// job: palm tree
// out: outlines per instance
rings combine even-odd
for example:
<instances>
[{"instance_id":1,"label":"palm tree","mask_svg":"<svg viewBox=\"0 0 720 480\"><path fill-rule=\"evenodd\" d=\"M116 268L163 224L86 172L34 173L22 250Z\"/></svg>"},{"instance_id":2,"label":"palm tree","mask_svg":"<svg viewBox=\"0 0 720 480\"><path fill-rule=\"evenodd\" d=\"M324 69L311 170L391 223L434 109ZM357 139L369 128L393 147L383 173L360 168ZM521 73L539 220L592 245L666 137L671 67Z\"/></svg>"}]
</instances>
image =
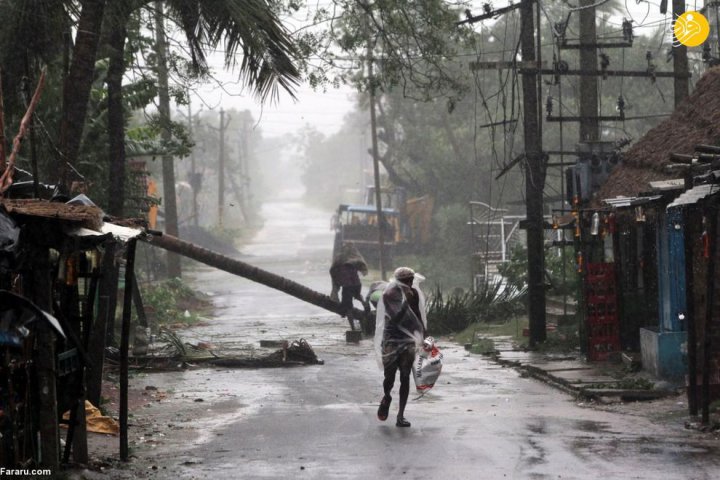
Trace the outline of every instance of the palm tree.
<instances>
[{"instance_id":1,"label":"palm tree","mask_svg":"<svg viewBox=\"0 0 720 480\"><path fill-rule=\"evenodd\" d=\"M300 74L294 63L297 53L293 42L267 0L168 0L167 5L167 17L179 26L186 37L193 65L198 72L206 67L206 53L215 49L220 45L224 45L226 66L238 69L240 79L256 93L262 101L277 99L280 87L291 94L300 79ZM87 100L92 85L93 71L87 67L96 61L99 24L105 16L105 28L111 31L107 41L111 51L108 78L110 115L114 118L110 133L112 150L110 165L111 174L110 191L121 200L124 189L124 174L117 174L125 169L122 143L124 139L124 125L121 133L117 113L122 104L122 95L117 93L126 67L124 63L124 47L127 35L124 31L131 14L138 9L147 6L150 2L141 0L106 3L102 0L83 0L78 24L88 29L79 28L68 78L70 88L65 88L65 109L61 137L61 147L64 157L59 166L63 171L66 163L72 164L76 160L85 119ZM121 214L121 203L115 199L111 213ZM236 61L238 52L243 54L240 62ZM82 30L93 39L79 35Z\"/></svg>"},{"instance_id":2,"label":"palm tree","mask_svg":"<svg viewBox=\"0 0 720 480\"><path fill-rule=\"evenodd\" d=\"M225 256L220 254L169 235L145 237L141 239L152 245L170 251L213 267L250 280L280 291L304 301L338 314L343 314L343 309L339 303L331 299L328 295L322 294L289 279L233 258ZM353 308L354 318L364 318L366 314L361 310Z\"/></svg>"}]
</instances>

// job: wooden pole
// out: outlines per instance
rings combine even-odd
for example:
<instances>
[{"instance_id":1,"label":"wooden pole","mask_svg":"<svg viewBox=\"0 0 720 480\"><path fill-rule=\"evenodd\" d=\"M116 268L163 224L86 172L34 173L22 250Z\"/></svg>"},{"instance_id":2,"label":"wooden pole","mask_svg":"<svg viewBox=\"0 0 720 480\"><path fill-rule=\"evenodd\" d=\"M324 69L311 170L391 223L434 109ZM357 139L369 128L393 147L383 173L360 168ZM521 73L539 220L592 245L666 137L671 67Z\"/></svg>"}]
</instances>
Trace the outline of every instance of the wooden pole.
<instances>
[{"instance_id":1,"label":"wooden pole","mask_svg":"<svg viewBox=\"0 0 720 480\"><path fill-rule=\"evenodd\" d=\"M688 62L687 47L683 45L672 46L673 66L673 73L677 75L674 78L674 104L676 108L689 94L689 79L687 75L689 73ZM685 0L672 0L673 19L676 19L685 12Z\"/></svg>"},{"instance_id":2,"label":"wooden pole","mask_svg":"<svg viewBox=\"0 0 720 480\"><path fill-rule=\"evenodd\" d=\"M380 177L379 168L379 152L377 135L377 131L375 85L373 69L373 61L372 46L370 41L368 41L367 51L368 61L368 72L369 92L370 108L371 126L372 148L374 179L375 198L378 230L379 262L379 267L382 279L386 279L386 268L384 254L384 221L382 209L382 203Z\"/></svg>"},{"instance_id":3,"label":"wooden pole","mask_svg":"<svg viewBox=\"0 0 720 480\"><path fill-rule=\"evenodd\" d=\"M223 226L224 206L224 200L225 186L224 182L225 178L225 112L221 106L220 110L219 147L218 172L218 225Z\"/></svg>"},{"instance_id":4,"label":"wooden pole","mask_svg":"<svg viewBox=\"0 0 720 480\"><path fill-rule=\"evenodd\" d=\"M525 183L526 197L528 259L528 289L529 303L530 345L534 346L546 340L544 273L544 242L543 197L545 174L544 161L541 152L541 142L539 132L536 72L522 72L523 107L524 111L523 118L525 150L525 156L527 163ZM520 9L521 19L521 45L523 62L535 63L535 46L533 8L533 0L522 0Z\"/></svg>"},{"instance_id":5,"label":"wooden pole","mask_svg":"<svg viewBox=\"0 0 720 480\"><path fill-rule=\"evenodd\" d=\"M90 360L86 373L87 385L86 397L93 405L99 405L102 391L102 377L105 348L108 336L107 330L110 316L114 317L115 311L111 306L112 289L116 287L114 280L115 265L114 260L116 245L114 241L106 245L102 260L99 275L98 298L97 314L90 330L87 349Z\"/></svg>"},{"instance_id":6,"label":"wooden pole","mask_svg":"<svg viewBox=\"0 0 720 480\"><path fill-rule=\"evenodd\" d=\"M694 304L695 300L694 287L694 247L693 243L696 236L695 224L693 221L692 210L686 208L683 216L687 219L686 224L686 235L684 243L685 253L686 299L686 305L685 318L687 334L688 382L687 394L689 414L694 416L698 413L697 390L697 351L696 324Z\"/></svg>"},{"instance_id":7,"label":"wooden pole","mask_svg":"<svg viewBox=\"0 0 720 480\"><path fill-rule=\"evenodd\" d=\"M711 351L712 343L710 334L714 310L715 276L715 264L717 253L716 249L717 245L717 217L718 211L716 200L711 198L705 208L707 225L708 245L709 257L707 260L707 267L706 312L703 336L703 357L702 380L702 425L709 425L710 389L710 380L709 376L711 364Z\"/></svg>"},{"instance_id":8,"label":"wooden pole","mask_svg":"<svg viewBox=\"0 0 720 480\"><path fill-rule=\"evenodd\" d=\"M580 86L580 142L591 142L599 140L598 102L598 76L582 75L579 80ZM596 18L596 8L582 8L579 13L580 54L580 71L597 70L597 48L593 45L597 45ZM579 5L583 7L593 5L596 0L580 0Z\"/></svg>"},{"instance_id":9,"label":"wooden pole","mask_svg":"<svg viewBox=\"0 0 720 480\"><path fill-rule=\"evenodd\" d=\"M42 326L38 329L37 375L39 399L39 410L38 414L40 433L40 465L53 471L58 471L60 450L56 385L55 334L46 322L42 322ZM50 275L49 253L47 248L37 247L29 258L33 258L32 273L32 284L28 291L34 304L39 308L48 312L52 311L52 303L51 299L52 285Z\"/></svg>"},{"instance_id":10,"label":"wooden pole","mask_svg":"<svg viewBox=\"0 0 720 480\"><path fill-rule=\"evenodd\" d=\"M137 278L137 277L133 271L132 292L133 302L138 321L135 326L133 348L133 355L136 356L147 355L149 341L147 334L148 322Z\"/></svg>"},{"instance_id":11,"label":"wooden pole","mask_svg":"<svg viewBox=\"0 0 720 480\"><path fill-rule=\"evenodd\" d=\"M129 340L133 290L135 253L137 240L133 239L127 243L127 247L125 271L125 281L120 351L120 388L119 411L120 435L120 456L121 460L126 461L129 455L128 442L128 400Z\"/></svg>"}]
</instances>

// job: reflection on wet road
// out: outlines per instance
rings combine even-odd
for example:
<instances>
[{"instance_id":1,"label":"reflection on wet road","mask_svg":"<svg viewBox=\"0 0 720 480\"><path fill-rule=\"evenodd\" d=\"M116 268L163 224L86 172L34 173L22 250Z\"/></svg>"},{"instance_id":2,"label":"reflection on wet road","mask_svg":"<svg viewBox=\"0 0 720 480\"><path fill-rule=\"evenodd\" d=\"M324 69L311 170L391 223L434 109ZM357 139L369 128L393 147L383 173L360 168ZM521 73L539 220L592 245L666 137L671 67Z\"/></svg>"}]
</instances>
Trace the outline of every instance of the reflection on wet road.
<instances>
[{"instance_id":1,"label":"reflection on wet road","mask_svg":"<svg viewBox=\"0 0 720 480\"><path fill-rule=\"evenodd\" d=\"M466 352L449 342L443 342L446 363L438 385L424 398L410 402L406 413L413 426L405 430L394 427L395 401L388 422L378 422L375 414L380 394L381 374L375 365L370 339L355 345L344 344L345 323L339 317L260 285L224 273L202 268L195 273L195 286L214 295L218 317L186 334L192 338L256 349L259 339L307 339L326 365L284 369L242 370L201 370L152 376L136 382L150 382L173 390L176 401L191 405L197 396L208 402L206 412L193 420L191 431L177 440L170 437L153 451L154 461L162 465L151 478L271 479L302 478L372 479L376 478L517 479L703 479L720 478L720 452L717 441L683 430L680 421L659 423L644 417L598 411L578 404L565 394ZM243 251L244 260L326 293L331 288L328 276L332 240L327 213L309 209L293 199L264 205L265 227Z\"/></svg>"}]
</instances>

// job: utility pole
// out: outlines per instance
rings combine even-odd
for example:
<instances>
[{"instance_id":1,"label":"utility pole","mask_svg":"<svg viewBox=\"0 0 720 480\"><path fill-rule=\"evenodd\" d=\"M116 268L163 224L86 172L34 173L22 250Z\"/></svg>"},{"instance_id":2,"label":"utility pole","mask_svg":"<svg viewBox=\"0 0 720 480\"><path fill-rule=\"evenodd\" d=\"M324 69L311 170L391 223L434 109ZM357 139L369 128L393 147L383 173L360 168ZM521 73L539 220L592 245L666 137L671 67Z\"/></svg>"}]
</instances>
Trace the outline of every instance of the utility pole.
<instances>
[{"instance_id":1,"label":"utility pole","mask_svg":"<svg viewBox=\"0 0 720 480\"><path fill-rule=\"evenodd\" d=\"M580 142L595 142L599 140L598 101L598 77L591 75L582 75L579 80L580 84L580 123L579 128ZM580 0L580 7L587 7L579 11L580 71L596 71L598 66L596 20L596 8L592 6L596 0Z\"/></svg>"},{"instance_id":2,"label":"utility pole","mask_svg":"<svg viewBox=\"0 0 720 480\"><path fill-rule=\"evenodd\" d=\"M225 131L229 124L231 119L229 115L226 123L225 118L225 112L221 106L220 113L219 140L218 178L218 225L223 226L224 204L225 182L224 173L225 175Z\"/></svg>"},{"instance_id":3,"label":"utility pole","mask_svg":"<svg viewBox=\"0 0 720 480\"><path fill-rule=\"evenodd\" d=\"M381 279L386 279L386 274L384 256L384 237L383 233L384 227L384 222L382 210L381 191L379 168L379 153L377 135L377 128L375 99L375 87L373 65L372 45L368 39L367 53L368 59L368 76L370 107L371 126L372 148L374 179L375 199L377 216L379 255L379 267L381 274Z\"/></svg>"},{"instance_id":4,"label":"utility pole","mask_svg":"<svg viewBox=\"0 0 720 480\"><path fill-rule=\"evenodd\" d=\"M241 196L240 201L243 212L247 222L249 219L248 215L249 205L249 194L250 182L248 144L249 133L248 124L250 119L248 117L249 113L247 110L243 116L242 129L242 133L240 154L239 169L241 184Z\"/></svg>"},{"instance_id":5,"label":"utility pole","mask_svg":"<svg viewBox=\"0 0 720 480\"><path fill-rule=\"evenodd\" d=\"M220 137L219 150L218 179L218 222L219 226L223 226L224 198L224 193L225 187L224 183L225 161L225 154L224 150L225 144L224 131L225 133L224 115L224 111L221 106L220 113L220 124L219 133Z\"/></svg>"},{"instance_id":6,"label":"utility pole","mask_svg":"<svg viewBox=\"0 0 720 480\"><path fill-rule=\"evenodd\" d=\"M194 146L191 150L191 160L190 183L192 190L193 202L192 209L193 225L198 228L199 222L197 197L198 196L200 185L199 179L196 172L196 163L195 150ZM190 138L193 138L193 123L191 103L190 97L188 94L188 130Z\"/></svg>"},{"instance_id":7,"label":"utility pole","mask_svg":"<svg viewBox=\"0 0 720 480\"><path fill-rule=\"evenodd\" d=\"M520 68L523 104L524 155L518 158L526 161L525 176L526 220L528 267L528 288L529 304L528 311L530 331L530 347L546 341L546 324L544 274L544 235L543 196L546 170L545 159L542 149L540 107L538 97L540 93L538 77L543 73L536 54L536 48L533 4L536 0L521 0L521 2L476 16L469 15L465 20L457 22L458 25L489 19L516 9L520 9L521 23L520 41L522 57ZM473 62L471 68L485 69L514 68L519 64L514 60L506 65L502 62Z\"/></svg>"},{"instance_id":8,"label":"utility pole","mask_svg":"<svg viewBox=\"0 0 720 480\"><path fill-rule=\"evenodd\" d=\"M525 180L528 254L528 279L530 346L534 346L545 341L546 337L544 274L544 241L543 196L545 177L544 157L541 151L540 129L538 111L537 70L524 70L522 76L524 137L526 170ZM533 0L522 0L520 5L521 25L521 46L523 63L528 64L536 63L533 10Z\"/></svg>"},{"instance_id":9,"label":"utility pole","mask_svg":"<svg viewBox=\"0 0 720 480\"><path fill-rule=\"evenodd\" d=\"M684 44L672 47L673 61L673 72L676 74L674 78L674 104L676 108L689 94L689 76L687 75L689 71L688 64L687 48ZM685 12L685 0L672 0L673 19L676 19Z\"/></svg>"},{"instance_id":10,"label":"utility pole","mask_svg":"<svg viewBox=\"0 0 720 480\"><path fill-rule=\"evenodd\" d=\"M169 126L170 120L170 102L169 97L166 40L164 25L163 1L155 1L155 8L156 44L159 103L158 111L160 115L162 130L161 134L163 141L169 144L172 136ZM163 201L165 208L165 230L167 234L178 237L178 223L173 156L163 154L162 159L163 185ZM170 278L178 278L182 277L180 258L177 254L168 252L167 259L167 273Z\"/></svg>"}]
</instances>

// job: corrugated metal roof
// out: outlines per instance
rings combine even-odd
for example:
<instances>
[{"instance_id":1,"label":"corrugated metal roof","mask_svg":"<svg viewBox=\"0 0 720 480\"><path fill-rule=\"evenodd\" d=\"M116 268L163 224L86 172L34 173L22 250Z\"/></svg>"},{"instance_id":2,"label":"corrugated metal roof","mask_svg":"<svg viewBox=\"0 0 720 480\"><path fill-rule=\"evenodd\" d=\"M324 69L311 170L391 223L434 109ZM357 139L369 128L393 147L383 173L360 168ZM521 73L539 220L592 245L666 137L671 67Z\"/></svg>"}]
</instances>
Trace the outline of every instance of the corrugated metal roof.
<instances>
[{"instance_id":1,"label":"corrugated metal roof","mask_svg":"<svg viewBox=\"0 0 720 480\"><path fill-rule=\"evenodd\" d=\"M673 179L662 181L650 181L649 184L652 190L657 191L666 191L680 189L684 188L684 179L680 178L681 179Z\"/></svg>"},{"instance_id":2,"label":"corrugated metal roof","mask_svg":"<svg viewBox=\"0 0 720 480\"><path fill-rule=\"evenodd\" d=\"M686 191L676 198L673 202L668 205L667 209L680 206L694 204L703 199L713 194L720 192L720 185L714 184L703 184L705 185L700 185Z\"/></svg>"},{"instance_id":3,"label":"corrugated metal roof","mask_svg":"<svg viewBox=\"0 0 720 480\"><path fill-rule=\"evenodd\" d=\"M373 205L349 205L346 210L349 212L361 213L376 214L378 209ZM398 213L397 210L388 208L383 208L382 212L387 215L395 215Z\"/></svg>"},{"instance_id":4,"label":"corrugated metal roof","mask_svg":"<svg viewBox=\"0 0 720 480\"><path fill-rule=\"evenodd\" d=\"M117 240L124 243L143 234L143 230L134 228L126 227L106 222L100 227L100 231L80 227L72 228L67 231L68 235L80 237L104 236L110 234Z\"/></svg>"},{"instance_id":5,"label":"corrugated metal roof","mask_svg":"<svg viewBox=\"0 0 720 480\"><path fill-rule=\"evenodd\" d=\"M629 207L642 205L662 198L662 196L659 195L655 196L631 197L620 196L613 198L607 199L603 199L603 202L611 206L616 208L623 207Z\"/></svg>"}]
</instances>

